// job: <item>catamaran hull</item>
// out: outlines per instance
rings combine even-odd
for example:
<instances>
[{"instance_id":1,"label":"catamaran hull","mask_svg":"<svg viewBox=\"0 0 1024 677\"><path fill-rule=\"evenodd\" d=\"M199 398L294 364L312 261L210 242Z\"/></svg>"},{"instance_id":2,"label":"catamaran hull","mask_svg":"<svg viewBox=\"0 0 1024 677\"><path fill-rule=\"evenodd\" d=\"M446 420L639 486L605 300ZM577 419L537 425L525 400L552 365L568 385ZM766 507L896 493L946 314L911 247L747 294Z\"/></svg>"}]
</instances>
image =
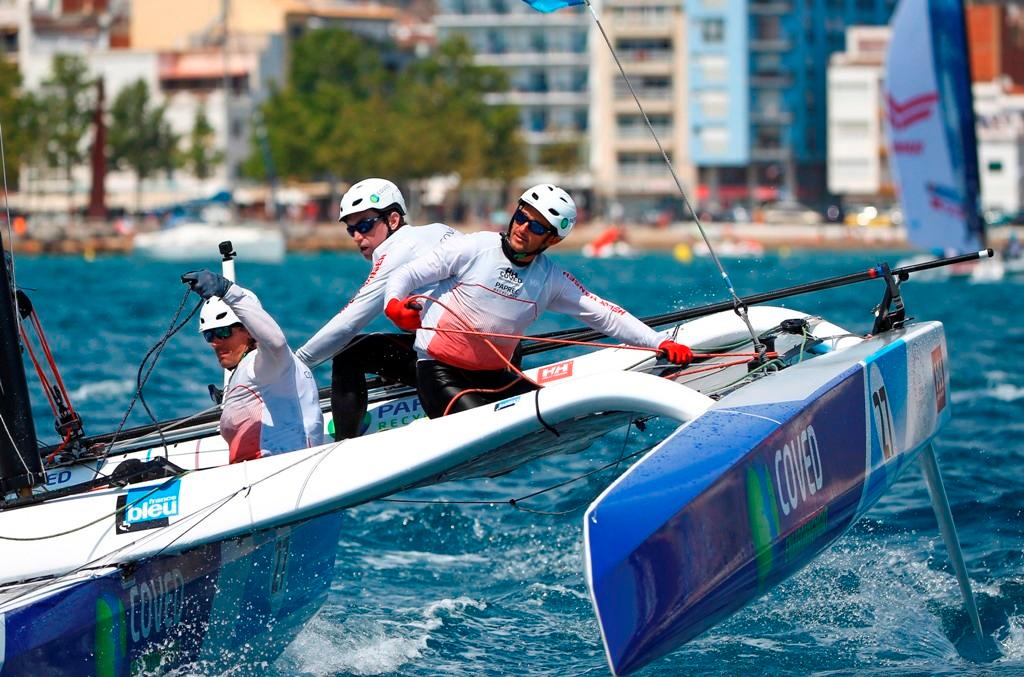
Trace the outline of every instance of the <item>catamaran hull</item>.
<instances>
[{"instance_id":1,"label":"catamaran hull","mask_svg":"<svg viewBox=\"0 0 1024 677\"><path fill-rule=\"evenodd\" d=\"M273 660L324 602L331 582L342 515L332 514L288 527L262 531L246 537L204 545L176 555L152 558L124 567L109 567L81 579L36 586L29 584L8 593L0 613L0 675L84 675L111 676L166 671L182 665L194 665L202 672L221 671L241 661Z\"/></svg>"},{"instance_id":2,"label":"catamaran hull","mask_svg":"<svg viewBox=\"0 0 1024 677\"><path fill-rule=\"evenodd\" d=\"M929 323L866 341L859 346L798 365L727 397L702 416L679 429L606 490L587 511L584 522L588 582L613 673L629 673L685 643L799 570L839 537L874 504L949 417L946 348L941 324Z\"/></svg>"}]
</instances>

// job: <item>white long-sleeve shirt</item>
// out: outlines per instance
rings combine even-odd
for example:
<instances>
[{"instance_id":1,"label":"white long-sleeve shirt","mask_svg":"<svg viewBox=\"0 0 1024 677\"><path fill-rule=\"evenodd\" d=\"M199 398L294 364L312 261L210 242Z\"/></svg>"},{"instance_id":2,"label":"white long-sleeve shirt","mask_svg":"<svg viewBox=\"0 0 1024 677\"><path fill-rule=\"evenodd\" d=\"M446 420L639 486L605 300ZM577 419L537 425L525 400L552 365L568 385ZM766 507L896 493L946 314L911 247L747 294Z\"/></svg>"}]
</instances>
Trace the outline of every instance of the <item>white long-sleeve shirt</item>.
<instances>
[{"instance_id":1,"label":"white long-sleeve shirt","mask_svg":"<svg viewBox=\"0 0 1024 677\"><path fill-rule=\"evenodd\" d=\"M353 337L383 311L385 286L392 272L406 263L431 251L442 243L461 234L444 224L436 223L423 226L403 226L382 242L373 252L371 272L359 290L343 309L296 351L296 355L305 365L314 366L331 358L343 349Z\"/></svg>"},{"instance_id":2,"label":"white long-sleeve shirt","mask_svg":"<svg viewBox=\"0 0 1024 677\"><path fill-rule=\"evenodd\" d=\"M483 232L466 236L435 250L392 273L385 291L386 300L406 298L413 290L437 283L434 296L439 302L422 301L421 320L424 328L417 331L415 346L421 359L434 359L461 368L473 370L502 369L507 363L479 336L437 331L431 329L455 329L521 335L547 309L575 317L592 328L628 344L656 348L665 338L618 306L591 293L571 275L542 254L525 266L514 266L503 253L499 233ZM506 359L510 360L518 339L487 338Z\"/></svg>"},{"instance_id":3,"label":"white long-sleeve shirt","mask_svg":"<svg viewBox=\"0 0 1024 677\"><path fill-rule=\"evenodd\" d=\"M221 434L228 443L232 462L319 445L323 442L323 419L317 386L310 369L298 360L289 347L285 336L278 325L262 307L253 292L233 283L222 299L234 312L257 343L257 348L243 356L231 375L225 389L220 425Z\"/></svg>"}]
</instances>

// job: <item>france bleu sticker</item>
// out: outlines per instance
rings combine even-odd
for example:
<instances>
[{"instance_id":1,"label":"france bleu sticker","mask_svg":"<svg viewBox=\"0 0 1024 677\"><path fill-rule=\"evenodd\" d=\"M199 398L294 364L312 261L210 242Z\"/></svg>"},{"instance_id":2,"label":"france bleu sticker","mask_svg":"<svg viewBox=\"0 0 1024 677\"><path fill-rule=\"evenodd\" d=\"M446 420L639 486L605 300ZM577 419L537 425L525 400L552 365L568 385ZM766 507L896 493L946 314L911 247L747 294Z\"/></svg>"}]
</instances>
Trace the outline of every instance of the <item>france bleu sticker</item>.
<instances>
[{"instance_id":1,"label":"france bleu sticker","mask_svg":"<svg viewBox=\"0 0 1024 677\"><path fill-rule=\"evenodd\" d=\"M180 481L176 479L162 486L131 489L117 498L116 533L125 533L163 527L169 525L169 518L178 515Z\"/></svg>"}]
</instances>

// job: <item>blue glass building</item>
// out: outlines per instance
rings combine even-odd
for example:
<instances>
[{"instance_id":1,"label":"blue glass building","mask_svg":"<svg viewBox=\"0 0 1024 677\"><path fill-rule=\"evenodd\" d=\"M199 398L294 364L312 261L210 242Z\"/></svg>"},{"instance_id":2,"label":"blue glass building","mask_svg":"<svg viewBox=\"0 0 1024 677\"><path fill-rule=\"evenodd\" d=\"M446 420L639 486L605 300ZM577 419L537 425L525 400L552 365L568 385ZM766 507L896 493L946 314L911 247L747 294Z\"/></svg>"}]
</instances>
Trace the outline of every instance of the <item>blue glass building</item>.
<instances>
[{"instance_id":1,"label":"blue glass building","mask_svg":"<svg viewBox=\"0 0 1024 677\"><path fill-rule=\"evenodd\" d=\"M699 202L712 208L793 198L817 206L826 201L826 75L830 55L845 48L845 29L851 25L882 25L888 22L897 0L685 0L688 28L690 155L699 172Z\"/></svg>"}]
</instances>

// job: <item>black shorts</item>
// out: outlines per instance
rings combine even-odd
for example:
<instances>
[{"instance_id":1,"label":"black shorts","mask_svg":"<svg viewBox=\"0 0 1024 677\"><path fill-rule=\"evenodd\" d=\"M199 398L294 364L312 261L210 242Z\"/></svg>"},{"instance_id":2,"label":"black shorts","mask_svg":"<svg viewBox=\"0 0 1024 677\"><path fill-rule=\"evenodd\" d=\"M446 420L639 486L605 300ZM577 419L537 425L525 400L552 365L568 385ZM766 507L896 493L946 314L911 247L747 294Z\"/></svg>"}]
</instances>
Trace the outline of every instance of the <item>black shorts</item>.
<instances>
[{"instance_id":1,"label":"black shorts","mask_svg":"<svg viewBox=\"0 0 1024 677\"><path fill-rule=\"evenodd\" d=\"M331 404L335 430L334 437L338 440L356 437L360 434L360 427L367 410L368 394L366 374L375 374L386 381L415 387L417 383L416 372L416 354L413 348L414 334L373 333L357 335L333 360L332 375Z\"/></svg>"},{"instance_id":2,"label":"black shorts","mask_svg":"<svg viewBox=\"0 0 1024 677\"><path fill-rule=\"evenodd\" d=\"M420 402L428 416L432 418L473 408L537 389L536 385L508 369L479 371L462 369L434 360L422 360L417 363L417 377Z\"/></svg>"}]
</instances>

